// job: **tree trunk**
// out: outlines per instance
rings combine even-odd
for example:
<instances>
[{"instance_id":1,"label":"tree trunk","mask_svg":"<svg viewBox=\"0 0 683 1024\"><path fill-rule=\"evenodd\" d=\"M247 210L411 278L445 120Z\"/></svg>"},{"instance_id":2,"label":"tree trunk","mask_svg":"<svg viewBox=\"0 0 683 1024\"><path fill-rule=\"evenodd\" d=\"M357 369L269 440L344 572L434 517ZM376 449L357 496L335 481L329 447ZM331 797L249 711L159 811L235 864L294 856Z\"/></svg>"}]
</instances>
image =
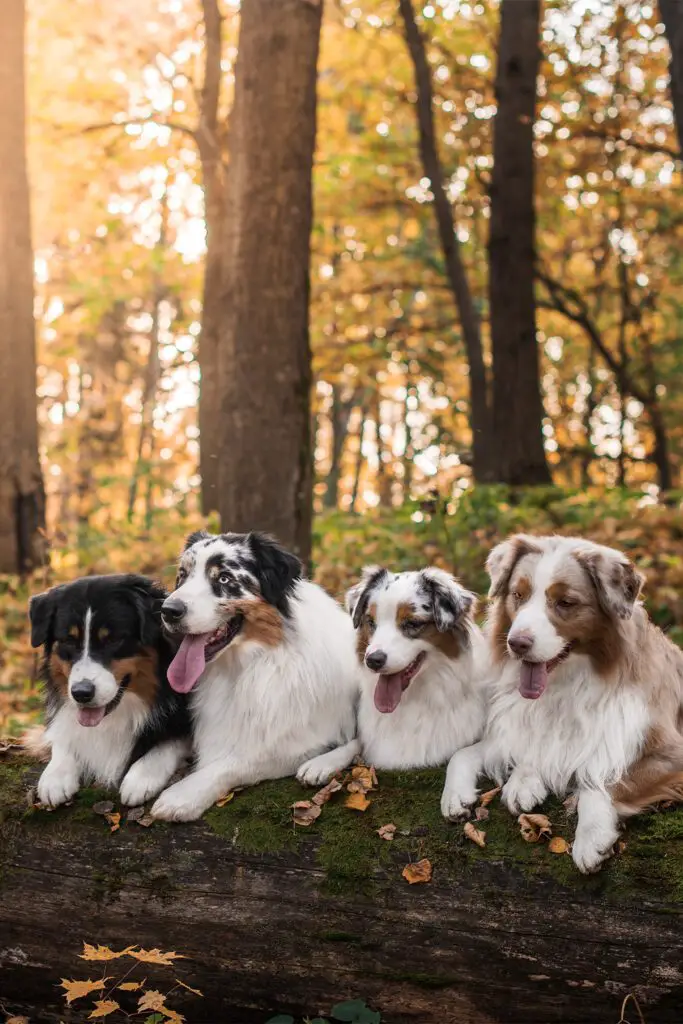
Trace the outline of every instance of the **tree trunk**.
<instances>
[{"instance_id":1,"label":"tree trunk","mask_svg":"<svg viewBox=\"0 0 683 1024\"><path fill-rule=\"evenodd\" d=\"M399 0L400 11L403 19L407 44L413 65L417 95L416 113L418 121L420 151L424 174L429 179L434 198L434 210L447 277L459 316L469 368L470 425L472 433L473 474L476 481L485 482L493 479L495 448L479 319L472 295L455 228L452 211L444 186L444 177L438 150L434 125L432 80L423 38L417 25L411 0Z\"/></svg>"},{"instance_id":2,"label":"tree trunk","mask_svg":"<svg viewBox=\"0 0 683 1024\"><path fill-rule=\"evenodd\" d=\"M683 150L683 5L680 0L659 0L659 10L664 26L671 53L670 62L670 90L677 133L679 149Z\"/></svg>"},{"instance_id":3,"label":"tree trunk","mask_svg":"<svg viewBox=\"0 0 683 1024\"><path fill-rule=\"evenodd\" d=\"M44 561L46 550L43 530L45 523L45 497L38 450L33 272L28 174L26 161L25 94L24 52L25 44L25 8L23 0L6 0L3 6L0 33L0 186L0 361L3 384L3 424L0 433L0 573L27 572Z\"/></svg>"},{"instance_id":4,"label":"tree trunk","mask_svg":"<svg viewBox=\"0 0 683 1024\"><path fill-rule=\"evenodd\" d=\"M524 845L516 820L497 802L490 807L486 848L480 850L441 817L437 802L444 771L382 772L364 815L343 807L343 794L334 795L310 829L292 828L290 804L310 794L291 779L249 788L196 824L143 827L123 815L117 832L91 806L107 794L84 790L71 806L50 814L27 807L26 786L36 771L0 763L0 1003L4 1016L20 1015L40 1024L89 1022L95 999L112 998L131 1014L143 991L127 992L117 985L145 981L144 989L168 993L167 1005L190 1021L261 1024L278 1011L309 1018L328 1013L338 1001L361 998L380 1013L385 1024L616 1024L626 993L634 991L650 1024L680 1024L683 996L680 870L675 811L633 820L627 825L625 851L595 878L580 877L568 856L552 855L544 842ZM171 966L137 963L127 955L104 963L79 960L85 942L117 951L136 946L181 954ZM107 975L105 990L66 1006L60 980L100 979ZM430 884L408 885L401 875L406 864L425 857L434 865ZM554 830L571 838L573 829L558 801L549 810ZM376 829L388 822L400 823L392 843L379 840ZM621 1019L640 1019L631 1005Z\"/></svg>"},{"instance_id":5,"label":"tree trunk","mask_svg":"<svg viewBox=\"0 0 683 1024\"><path fill-rule=\"evenodd\" d=\"M347 437L349 421L354 406L355 396L345 401L342 397L342 386L338 384L332 384L332 399L329 417L331 430L331 452L330 465L324 498L324 506L328 509L334 509L338 506L339 486L342 470L342 460L345 442Z\"/></svg>"},{"instance_id":6,"label":"tree trunk","mask_svg":"<svg viewBox=\"0 0 683 1024\"><path fill-rule=\"evenodd\" d=\"M540 59L539 40L540 0L501 0L501 22L496 83L497 111L494 122L494 163L491 192L491 217L489 241L489 297L494 376L493 411L497 458L497 481L513 485L547 484L551 480L544 449L542 429L543 407L540 393L538 344L536 334L534 286L535 238L533 130L536 99L536 78Z\"/></svg>"},{"instance_id":7,"label":"tree trunk","mask_svg":"<svg viewBox=\"0 0 683 1024\"><path fill-rule=\"evenodd\" d=\"M364 400L359 407L358 446L355 456L355 460L350 504L349 508L352 513L356 513L360 489L360 484L364 459L362 448L366 421L366 403Z\"/></svg>"},{"instance_id":8,"label":"tree trunk","mask_svg":"<svg viewBox=\"0 0 683 1024\"><path fill-rule=\"evenodd\" d=\"M220 369L222 438L219 480L219 509L224 530L268 529L307 563L310 554L312 505L312 458L310 428L311 362L308 325L310 234L312 222L312 167L316 126L316 71L323 4L299 0L244 0L242 5L234 106L231 118L230 148L223 256L223 293L219 359Z\"/></svg>"},{"instance_id":9,"label":"tree trunk","mask_svg":"<svg viewBox=\"0 0 683 1024\"><path fill-rule=\"evenodd\" d=\"M221 436L220 425L218 345L222 312L222 253L225 206L225 171L218 127L218 106L221 88L222 23L218 0L201 0L204 23L204 77L199 106L199 123L196 134L197 146L202 164L202 176L204 187L204 214L206 221L206 258L204 262L204 286L202 298L202 325L199 337L199 367L201 374L199 389L199 470L202 481L202 512L206 515L218 509L218 483Z\"/></svg>"}]
</instances>

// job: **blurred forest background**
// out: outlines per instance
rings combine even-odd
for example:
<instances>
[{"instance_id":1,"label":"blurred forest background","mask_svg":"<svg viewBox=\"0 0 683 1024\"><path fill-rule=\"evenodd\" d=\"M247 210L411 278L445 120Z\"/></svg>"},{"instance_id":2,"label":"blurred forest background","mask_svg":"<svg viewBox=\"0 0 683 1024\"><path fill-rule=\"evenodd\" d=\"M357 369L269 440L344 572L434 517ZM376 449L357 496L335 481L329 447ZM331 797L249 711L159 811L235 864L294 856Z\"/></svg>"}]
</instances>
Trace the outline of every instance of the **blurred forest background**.
<instances>
[{"instance_id":1,"label":"blurred forest background","mask_svg":"<svg viewBox=\"0 0 683 1024\"><path fill-rule=\"evenodd\" d=\"M683 429L683 206L680 201L683 122L683 2L614 0L257 0L10 0L4 0L0 21L0 340L4 410L0 448L1 732L31 717L37 704L24 624L27 593L80 573L133 569L170 578L183 533L206 518L229 529L268 528L309 559L316 578L337 594L367 561L444 564L483 593L482 559L494 539L512 529L576 531L629 550L648 574L648 601L657 621L683 639L682 433Z\"/></svg>"}]
</instances>

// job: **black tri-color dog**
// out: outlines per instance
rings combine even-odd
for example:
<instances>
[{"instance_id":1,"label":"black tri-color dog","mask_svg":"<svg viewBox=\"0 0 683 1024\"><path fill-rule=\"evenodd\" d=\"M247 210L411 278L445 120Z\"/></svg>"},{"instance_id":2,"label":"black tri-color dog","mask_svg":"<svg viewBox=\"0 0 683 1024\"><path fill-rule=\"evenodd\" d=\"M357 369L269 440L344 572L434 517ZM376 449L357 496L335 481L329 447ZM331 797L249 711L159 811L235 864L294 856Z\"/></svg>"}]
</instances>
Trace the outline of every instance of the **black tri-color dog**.
<instances>
[{"instance_id":1,"label":"black tri-color dog","mask_svg":"<svg viewBox=\"0 0 683 1024\"><path fill-rule=\"evenodd\" d=\"M51 748L51 759L38 784L38 800L53 807L70 800L84 782L119 787L123 804L137 806L162 791L190 751L190 722L184 696L171 690L165 675L175 650L161 627L160 608L167 594L158 584L140 575L87 576L34 597L30 602L31 644L43 648L42 676L45 689L47 729L45 737Z\"/></svg>"}]
</instances>

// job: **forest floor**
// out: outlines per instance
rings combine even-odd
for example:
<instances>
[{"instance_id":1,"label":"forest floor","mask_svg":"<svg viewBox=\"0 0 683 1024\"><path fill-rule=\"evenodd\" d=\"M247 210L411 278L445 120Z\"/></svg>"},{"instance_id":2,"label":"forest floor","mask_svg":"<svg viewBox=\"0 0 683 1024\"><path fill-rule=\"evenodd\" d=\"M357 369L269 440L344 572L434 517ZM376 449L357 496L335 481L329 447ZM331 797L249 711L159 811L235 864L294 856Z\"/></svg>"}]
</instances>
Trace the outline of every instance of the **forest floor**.
<instances>
[{"instance_id":1,"label":"forest floor","mask_svg":"<svg viewBox=\"0 0 683 1024\"><path fill-rule=\"evenodd\" d=\"M574 534L624 550L647 576L644 595L651 617L678 643L683 646L683 523L679 495L664 507L641 493L590 491L578 492L546 487L515 493L502 488L479 488L468 493L454 506L443 507L435 502L412 503L398 509L380 510L360 516L336 511L317 516L314 526L313 577L337 598L356 580L362 566L377 563L398 570L433 564L454 572L463 583L481 596L480 613L484 613L487 582L484 563L493 544L514 532ZM53 545L50 568L35 573L27 580L0 575L0 735L16 735L40 718L41 700L36 678L36 657L29 644L27 609L29 596L57 583L85 574L130 571L153 575L171 587L175 574L175 562L185 535L202 524L197 517L184 517L174 512L159 511L150 528L111 521L82 535L78 547Z\"/></svg>"}]
</instances>

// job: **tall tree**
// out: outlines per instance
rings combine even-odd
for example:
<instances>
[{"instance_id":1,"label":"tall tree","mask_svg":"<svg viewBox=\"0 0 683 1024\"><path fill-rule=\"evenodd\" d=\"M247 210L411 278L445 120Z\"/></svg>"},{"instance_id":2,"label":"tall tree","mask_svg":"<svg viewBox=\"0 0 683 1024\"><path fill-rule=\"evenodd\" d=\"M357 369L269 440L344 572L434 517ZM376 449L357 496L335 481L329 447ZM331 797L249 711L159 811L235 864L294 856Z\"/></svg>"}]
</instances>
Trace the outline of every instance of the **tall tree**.
<instances>
[{"instance_id":1,"label":"tall tree","mask_svg":"<svg viewBox=\"0 0 683 1024\"><path fill-rule=\"evenodd\" d=\"M268 529L307 561L310 553L312 506L312 457L310 431L311 364L308 321L310 240L312 220L312 169L316 129L316 81L322 9L322 0L243 0L233 110L231 115L223 264L222 322L219 351L222 437L219 472L219 512L225 530Z\"/></svg>"},{"instance_id":2,"label":"tall tree","mask_svg":"<svg viewBox=\"0 0 683 1024\"><path fill-rule=\"evenodd\" d=\"M659 0L659 8L671 54L669 67L670 75L670 91L673 108L679 146L683 151L683 3L679 0Z\"/></svg>"},{"instance_id":3,"label":"tall tree","mask_svg":"<svg viewBox=\"0 0 683 1024\"><path fill-rule=\"evenodd\" d=\"M533 127L535 118L536 82L540 58L539 41L540 0L502 0L496 83L497 110L493 136L494 164L491 186L491 210L489 244L489 304L494 373L493 412L498 481L514 485L544 484L551 481L544 450L542 428L543 407L540 393L539 364L534 293L535 235Z\"/></svg>"},{"instance_id":4,"label":"tall tree","mask_svg":"<svg viewBox=\"0 0 683 1024\"><path fill-rule=\"evenodd\" d=\"M452 209L445 189L443 172L437 144L434 122L432 77L426 53L424 39L416 22L412 0L398 0L407 43L413 66L417 94L416 113L418 122L420 154L425 176L429 179L434 199L434 209L446 274L459 316L469 367L470 424L472 433L472 468L475 481L482 482L492 479L495 451L487 389L487 382L479 320L455 228Z\"/></svg>"},{"instance_id":5,"label":"tall tree","mask_svg":"<svg viewBox=\"0 0 683 1024\"><path fill-rule=\"evenodd\" d=\"M3 382L3 426L0 432L0 572L24 572L39 564L44 554L41 529L44 525L44 491L38 452L33 272L25 128L25 13L24 0L7 0L3 6L0 36L0 146L3 156L0 166L0 360Z\"/></svg>"}]
</instances>

